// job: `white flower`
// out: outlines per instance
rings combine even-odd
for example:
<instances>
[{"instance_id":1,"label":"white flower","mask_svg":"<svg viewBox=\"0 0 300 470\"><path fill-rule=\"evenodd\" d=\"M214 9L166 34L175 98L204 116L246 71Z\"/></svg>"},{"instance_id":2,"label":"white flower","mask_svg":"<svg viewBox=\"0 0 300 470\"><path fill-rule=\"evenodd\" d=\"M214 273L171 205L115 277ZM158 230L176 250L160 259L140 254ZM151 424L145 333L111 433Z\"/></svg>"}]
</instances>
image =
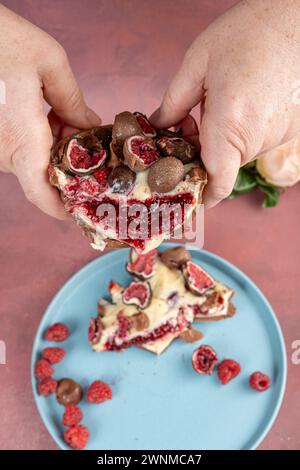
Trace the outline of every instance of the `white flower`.
<instances>
[{"instance_id":1,"label":"white flower","mask_svg":"<svg viewBox=\"0 0 300 470\"><path fill-rule=\"evenodd\" d=\"M263 154L259 157L256 163L256 167L261 176L266 179L266 181L275 186L281 187L283 188L295 185L300 179L300 134L298 136L285 144Z\"/></svg>"}]
</instances>

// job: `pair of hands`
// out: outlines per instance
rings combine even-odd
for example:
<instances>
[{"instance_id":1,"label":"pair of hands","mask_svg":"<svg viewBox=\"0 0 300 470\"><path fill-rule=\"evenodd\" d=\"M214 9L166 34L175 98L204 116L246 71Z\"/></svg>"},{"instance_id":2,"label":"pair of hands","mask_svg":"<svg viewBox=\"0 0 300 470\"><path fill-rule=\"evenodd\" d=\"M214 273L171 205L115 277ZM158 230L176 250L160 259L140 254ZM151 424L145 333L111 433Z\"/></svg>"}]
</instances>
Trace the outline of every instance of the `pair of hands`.
<instances>
[{"instance_id":1,"label":"pair of hands","mask_svg":"<svg viewBox=\"0 0 300 470\"><path fill-rule=\"evenodd\" d=\"M256 158L263 152L284 143L300 132L300 111L293 87L300 79L300 31L297 25L300 19L300 6L297 0L250 0L241 2L210 25L194 42L187 52L181 66L166 92L160 107L151 117L152 123L162 128L180 124L186 136L196 141L200 138L202 158L208 172L209 182L205 194L205 207L212 207L230 194L240 166ZM56 139L70 133L73 128L87 128L99 125L101 120L86 104L70 68L66 54L62 48L53 38L0 5L0 47L1 79L6 85L7 105L0 105L0 170L15 173L28 199L45 212L59 218L66 218L65 213L56 191L48 183L47 170L50 149ZM199 102L201 110L199 122L201 132L189 113ZM52 108L47 118L43 111L43 97Z\"/></svg>"}]
</instances>

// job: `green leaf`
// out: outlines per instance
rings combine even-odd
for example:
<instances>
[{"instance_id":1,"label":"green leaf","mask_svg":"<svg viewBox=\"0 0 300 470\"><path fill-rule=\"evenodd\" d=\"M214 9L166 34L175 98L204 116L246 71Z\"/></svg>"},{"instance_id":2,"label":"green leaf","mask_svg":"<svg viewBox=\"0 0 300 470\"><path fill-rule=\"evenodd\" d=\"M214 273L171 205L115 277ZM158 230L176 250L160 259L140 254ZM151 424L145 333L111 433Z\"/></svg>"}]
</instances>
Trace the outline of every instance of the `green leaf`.
<instances>
[{"instance_id":1,"label":"green leaf","mask_svg":"<svg viewBox=\"0 0 300 470\"><path fill-rule=\"evenodd\" d=\"M247 171L248 170L244 168L240 168L235 184L233 190L237 193L243 194L249 192L256 187L257 184L255 174L251 172Z\"/></svg>"},{"instance_id":2,"label":"green leaf","mask_svg":"<svg viewBox=\"0 0 300 470\"><path fill-rule=\"evenodd\" d=\"M229 195L227 199L231 200L232 199L233 199L240 194L241 193L239 193L234 190L233 190L230 195Z\"/></svg>"},{"instance_id":3,"label":"green leaf","mask_svg":"<svg viewBox=\"0 0 300 470\"><path fill-rule=\"evenodd\" d=\"M261 191L265 194L265 197L262 205L264 208L268 208L275 207L279 201L280 196L281 192L279 189L271 186L262 186L260 185L259 187Z\"/></svg>"},{"instance_id":4,"label":"green leaf","mask_svg":"<svg viewBox=\"0 0 300 470\"><path fill-rule=\"evenodd\" d=\"M242 168L249 169L255 169L256 171L256 160L254 160L250 162L243 166L245 167Z\"/></svg>"},{"instance_id":5,"label":"green leaf","mask_svg":"<svg viewBox=\"0 0 300 470\"><path fill-rule=\"evenodd\" d=\"M266 181L266 180L257 173L256 175L256 179L258 186L263 187L268 187L266 188L272 187L272 188L276 186L274 186Z\"/></svg>"}]
</instances>

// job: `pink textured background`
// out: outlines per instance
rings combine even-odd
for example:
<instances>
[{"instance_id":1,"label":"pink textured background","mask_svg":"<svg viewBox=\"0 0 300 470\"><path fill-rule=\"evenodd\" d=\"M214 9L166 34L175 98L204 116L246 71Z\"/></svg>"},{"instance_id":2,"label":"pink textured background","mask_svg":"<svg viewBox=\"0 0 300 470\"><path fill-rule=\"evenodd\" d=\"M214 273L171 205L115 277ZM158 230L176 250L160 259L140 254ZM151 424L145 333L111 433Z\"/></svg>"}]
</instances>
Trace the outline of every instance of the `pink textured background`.
<instances>
[{"instance_id":1,"label":"pink textured background","mask_svg":"<svg viewBox=\"0 0 300 470\"><path fill-rule=\"evenodd\" d=\"M157 106L166 85L179 63L186 48L195 36L220 13L236 2L232 0L116 0L40 0L10 0L3 3L49 32L61 42L68 52L72 66L89 102L101 115L105 121L111 121L115 113L125 109L138 110L149 113ZM1 220L0 249L0 338L7 343L7 365L0 365L0 408L1 412L0 449L56 449L55 445L45 429L35 407L30 384L29 367L32 344L37 327L46 307L58 289L77 270L97 255L83 238L75 225L57 221L44 215L26 201L14 176L0 174ZM260 448L267 449L300 449L300 437L299 366L292 365L290 360L292 340L300 338L300 317L298 296L300 272L300 219L299 215L300 189L299 185L286 193L278 207L270 210L261 210L259 196L251 195L223 203L206 214L205 248L225 257L247 273L260 287L274 306L284 331L289 360L289 372L287 392L279 417Z\"/></svg>"}]
</instances>

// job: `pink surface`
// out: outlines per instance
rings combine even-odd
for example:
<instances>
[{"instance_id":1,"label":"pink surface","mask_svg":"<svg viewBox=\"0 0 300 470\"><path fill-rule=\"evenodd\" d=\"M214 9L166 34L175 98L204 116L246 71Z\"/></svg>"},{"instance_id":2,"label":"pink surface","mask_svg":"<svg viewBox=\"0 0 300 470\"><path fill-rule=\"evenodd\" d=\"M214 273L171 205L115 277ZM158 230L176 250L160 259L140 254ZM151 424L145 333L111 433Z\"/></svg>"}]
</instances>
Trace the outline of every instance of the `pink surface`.
<instances>
[{"instance_id":1,"label":"pink surface","mask_svg":"<svg viewBox=\"0 0 300 470\"><path fill-rule=\"evenodd\" d=\"M111 121L114 114L124 109L139 110L149 113L157 106L168 81L179 63L186 48L195 36L220 13L236 2L232 0L156 0L152 1L140 0L90 0L83 2L77 0L11 1L2 2L54 35L67 50L74 70L89 102L101 115L105 121ZM0 262L1 272L0 295L0 339L7 343L7 365L0 365L0 406L1 412L0 449L57 449L37 413L32 395L29 372L32 343L40 320L47 305L64 282L84 264L97 256L75 225L54 220L41 213L26 201L14 176L0 174L1 225L0 238ZM287 393L278 419L262 445L262 449L300 449L300 403L298 399L300 366L293 365L290 359L292 341L300 338L300 317L298 296L300 272L300 223L299 212L300 184L286 193L277 209L261 210L259 196L249 195L233 201L226 201L216 208L206 213L205 248L222 256L235 264L249 275L268 297L277 313L284 332L288 354L289 370Z\"/></svg>"}]
</instances>

